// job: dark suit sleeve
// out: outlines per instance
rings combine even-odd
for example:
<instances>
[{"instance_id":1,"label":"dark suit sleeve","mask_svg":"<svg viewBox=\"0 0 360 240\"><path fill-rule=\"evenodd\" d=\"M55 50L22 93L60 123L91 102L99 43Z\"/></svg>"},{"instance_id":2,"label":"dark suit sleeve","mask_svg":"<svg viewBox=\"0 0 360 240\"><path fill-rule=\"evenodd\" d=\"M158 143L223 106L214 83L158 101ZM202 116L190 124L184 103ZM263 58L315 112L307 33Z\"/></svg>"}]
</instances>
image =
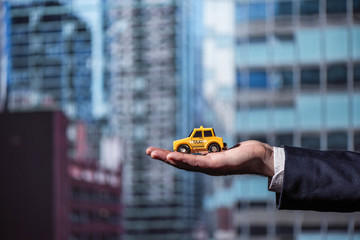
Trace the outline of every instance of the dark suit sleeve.
<instances>
[{"instance_id":1,"label":"dark suit sleeve","mask_svg":"<svg viewBox=\"0 0 360 240\"><path fill-rule=\"evenodd\" d=\"M360 153L345 151L324 151L292 147L285 146L285 163L283 185L281 193L277 194L277 205L279 209L309 210L345 212L360 211Z\"/></svg>"}]
</instances>

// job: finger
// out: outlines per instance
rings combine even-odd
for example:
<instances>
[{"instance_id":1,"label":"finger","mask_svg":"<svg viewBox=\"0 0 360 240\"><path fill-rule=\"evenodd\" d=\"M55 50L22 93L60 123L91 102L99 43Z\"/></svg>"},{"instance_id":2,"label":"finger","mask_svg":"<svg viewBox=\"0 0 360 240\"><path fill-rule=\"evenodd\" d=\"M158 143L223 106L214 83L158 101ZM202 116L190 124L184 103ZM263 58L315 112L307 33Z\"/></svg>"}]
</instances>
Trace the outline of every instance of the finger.
<instances>
[{"instance_id":1,"label":"finger","mask_svg":"<svg viewBox=\"0 0 360 240\"><path fill-rule=\"evenodd\" d=\"M180 153L176 152L173 152L169 154L168 153L166 162L178 168L190 171L202 172L203 173L215 176L226 175L226 170L224 173L224 153L222 152L215 153L211 153L205 156L201 155L193 155Z\"/></svg>"},{"instance_id":2,"label":"finger","mask_svg":"<svg viewBox=\"0 0 360 240\"><path fill-rule=\"evenodd\" d=\"M173 162L178 165L187 166L193 168L208 168L209 166L210 157L208 155L202 156L204 155L195 155L187 154L176 152L172 152L167 155L167 159L169 162Z\"/></svg>"},{"instance_id":3,"label":"finger","mask_svg":"<svg viewBox=\"0 0 360 240\"><path fill-rule=\"evenodd\" d=\"M226 149L229 150L230 150L238 147L242 144L238 143L236 144L230 148Z\"/></svg>"},{"instance_id":4,"label":"finger","mask_svg":"<svg viewBox=\"0 0 360 240\"><path fill-rule=\"evenodd\" d=\"M150 155L152 158L164 161L166 161L167 156L170 152L171 151L160 149L156 149L152 151Z\"/></svg>"},{"instance_id":5,"label":"finger","mask_svg":"<svg viewBox=\"0 0 360 240\"><path fill-rule=\"evenodd\" d=\"M150 153L153 152L155 150L159 149L159 148L151 146L152 147L148 147L146 150L146 154L148 155L152 154Z\"/></svg>"},{"instance_id":6,"label":"finger","mask_svg":"<svg viewBox=\"0 0 360 240\"><path fill-rule=\"evenodd\" d=\"M155 147L151 146L153 147L149 147L146 149L146 153L147 155L151 155L152 152L156 150L161 150L165 151L170 152L170 151L156 147Z\"/></svg>"}]
</instances>

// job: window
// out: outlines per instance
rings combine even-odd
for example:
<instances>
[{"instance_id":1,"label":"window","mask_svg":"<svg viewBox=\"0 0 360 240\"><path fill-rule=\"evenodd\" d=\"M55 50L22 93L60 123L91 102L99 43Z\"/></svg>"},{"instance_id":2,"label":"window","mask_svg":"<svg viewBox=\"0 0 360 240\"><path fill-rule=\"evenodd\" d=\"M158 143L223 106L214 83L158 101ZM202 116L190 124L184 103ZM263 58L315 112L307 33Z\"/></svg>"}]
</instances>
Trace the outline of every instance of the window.
<instances>
[{"instance_id":1,"label":"window","mask_svg":"<svg viewBox=\"0 0 360 240\"><path fill-rule=\"evenodd\" d=\"M251 135L250 134L249 139L254 140L256 140L262 142L267 142L267 139L265 135Z\"/></svg>"},{"instance_id":2,"label":"window","mask_svg":"<svg viewBox=\"0 0 360 240\"><path fill-rule=\"evenodd\" d=\"M328 149L346 150L347 150L347 145L348 147L347 140L347 136L346 132L333 132L328 134Z\"/></svg>"},{"instance_id":3,"label":"window","mask_svg":"<svg viewBox=\"0 0 360 240\"><path fill-rule=\"evenodd\" d=\"M293 13L293 5L291 1L277 1L276 3L275 1L274 11L275 17L291 16Z\"/></svg>"},{"instance_id":4,"label":"window","mask_svg":"<svg viewBox=\"0 0 360 240\"><path fill-rule=\"evenodd\" d=\"M318 67L312 67L308 68L305 68L301 69L301 87L304 88L310 87L313 88L315 87L318 88L320 84L320 72Z\"/></svg>"},{"instance_id":5,"label":"window","mask_svg":"<svg viewBox=\"0 0 360 240\"><path fill-rule=\"evenodd\" d=\"M251 236L255 236L266 235L267 233L267 227L265 226L250 226L250 234Z\"/></svg>"},{"instance_id":6,"label":"window","mask_svg":"<svg viewBox=\"0 0 360 240\"><path fill-rule=\"evenodd\" d=\"M353 0L353 13L355 14L359 14L360 12L360 0Z\"/></svg>"},{"instance_id":7,"label":"window","mask_svg":"<svg viewBox=\"0 0 360 240\"><path fill-rule=\"evenodd\" d=\"M262 2L258 3L250 3L249 6L249 19L250 21L259 20L265 20L266 18L266 4L265 2Z\"/></svg>"},{"instance_id":8,"label":"window","mask_svg":"<svg viewBox=\"0 0 360 240\"><path fill-rule=\"evenodd\" d=\"M284 224L285 225L280 224L282 225L276 225L276 234L279 235L290 235L290 237L293 233L294 232L293 227L292 225L288 225Z\"/></svg>"},{"instance_id":9,"label":"window","mask_svg":"<svg viewBox=\"0 0 360 240\"><path fill-rule=\"evenodd\" d=\"M347 86L347 69L345 64L339 64L341 65L337 65L329 66L327 70L327 80L328 88L337 88L341 87L346 88Z\"/></svg>"},{"instance_id":10,"label":"window","mask_svg":"<svg viewBox=\"0 0 360 240\"><path fill-rule=\"evenodd\" d=\"M329 224L327 229L329 230L327 231L338 232L347 232L348 228L349 227L345 224L338 223L336 224Z\"/></svg>"},{"instance_id":11,"label":"window","mask_svg":"<svg viewBox=\"0 0 360 240\"><path fill-rule=\"evenodd\" d=\"M213 136L211 131L209 130L205 131L204 132L204 137L212 137Z\"/></svg>"},{"instance_id":12,"label":"window","mask_svg":"<svg viewBox=\"0 0 360 240\"><path fill-rule=\"evenodd\" d=\"M249 78L249 87L252 88L266 88L267 86L267 75L265 71L260 70L256 70L254 71L250 71Z\"/></svg>"},{"instance_id":13,"label":"window","mask_svg":"<svg viewBox=\"0 0 360 240\"><path fill-rule=\"evenodd\" d=\"M12 17L11 19L11 23L15 25L16 24L28 24L29 22L29 17L27 16L19 16L15 17Z\"/></svg>"},{"instance_id":14,"label":"window","mask_svg":"<svg viewBox=\"0 0 360 240\"><path fill-rule=\"evenodd\" d=\"M248 6L243 4L237 4L236 7L236 22L239 23L246 22L247 20L247 16L248 18L247 14Z\"/></svg>"},{"instance_id":15,"label":"window","mask_svg":"<svg viewBox=\"0 0 360 240\"><path fill-rule=\"evenodd\" d=\"M250 208L257 209L265 209L267 206L267 202L265 201L250 201L249 206Z\"/></svg>"},{"instance_id":16,"label":"window","mask_svg":"<svg viewBox=\"0 0 360 240\"><path fill-rule=\"evenodd\" d=\"M245 85L245 73L243 72L237 71L236 74L236 83L238 88L240 88L245 87L246 83Z\"/></svg>"},{"instance_id":17,"label":"window","mask_svg":"<svg viewBox=\"0 0 360 240\"><path fill-rule=\"evenodd\" d=\"M259 43L266 43L266 36L253 36L249 37L249 43L256 43L254 44Z\"/></svg>"},{"instance_id":18,"label":"window","mask_svg":"<svg viewBox=\"0 0 360 240\"><path fill-rule=\"evenodd\" d=\"M289 42L293 43L294 41L294 35L292 34L277 34L273 37L275 37L276 41L283 42Z\"/></svg>"},{"instance_id":19,"label":"window","mask_svg":"<svg viewBox=\"0 0 360 240\"><path fill-rule=\"evenodd\" d=\"M327 0L326 3L326 10L327 14L333 14L346 13L347 7L347 1L341 0Z\"/></svg>"},{"instance_id":20,"label":"window","mask_svg":"<svg viewBox=\"0 0 360 240\"><path fill-rule=\"evenodd\" d=\"M285 69L283 70L279 70L274 73L273 79L275 87L275 88L280 89L287 89L292 88L293 84L293 74L292 70L289 70Z\"/></svg>"},{"instance_id":21,"label":"window","mask_svg":"<svg viewBox=\"0 0 360 240\"><path fill-rule=\"evenodd\" d=\"M291 133L287 133L289 134L278 134L276 137L276 144L275 144L276 146L287 145L293 145L293 134Z\"/></svg>"},{"instance_id":22,"label":"window","mask_svg":"<svg viewBox=\"0 0 360 240\"><path fill-rule=\"evenodd\" d=\"M194 137L202 137L202 132L201 131L197 131L196 133L195 131Z\"/></svg>"},{"instance_id":23,"label":"window","mask_svg":"<svg viewBox=\"0 0 360 240\"><path fill-rule=\"evenodd\" d=\"M356 151L360 152L360 131L356 132L354 134L354 151Z\"/></svg>"},{"instance_id":24,"label":"window","mask_svg":"<svg viewBox=\"0 0 360 240\"><path fill-rule=\"evenodd\" d=\"M354 64L353 75L353 83L354 87L360 87L360 64L356 64L355 66Z\"/></svg>"},{"instance_id":25,"label":"window","mask_svg":"<svg viewBox=\"0 0 360 240\"><path fill-rule=\"evenodd\" d=\"M321 149L320 148L320 138L319 134L306 134L301 137L301 146L305 148Z\"/></svg>"},{"instance_id":26,"label":"window","mask_svg":"<svg viewBox=\"0 0 360 240\"><path fill-rule=\"evenodd\" d=\"M237 74L237 86L240 88L246 88L259 89L266 88L267 86L267 74L265 70L251 70L248 76L249 77L247 80L247 74L243 72L238 71Z\"/></svg>"},{"instance_id":27,"label":"window","mask_svg":"<svg viewBox=\"0 0 360 240\"><path fill-rule=\"evenodd\" d=\"M302 231L304 232L319 231L320 231L321 227L319 224L313 223L314 224L308 223L310 224L305 224L301 226Z\"/></svg>"},{"instance_id":28,"label":"window","mask_svg":"<svg viewBox=\"0 0 360 240\"><path fill-rule=\"evenodd\" d=\"M319 0L302 0L300 4L300 13L302 16L306 16L317 15L319 14Z\"/></svg>"},{"instance_id":29,"label":"window","mask_svg":"<svg viewBox=\"0 0 360 240\"><path fill-rule=\"evenodd\" d=\"M192 135L193 131L193 129L188 136L189 137Z\"/></svg>"}]
</instances>

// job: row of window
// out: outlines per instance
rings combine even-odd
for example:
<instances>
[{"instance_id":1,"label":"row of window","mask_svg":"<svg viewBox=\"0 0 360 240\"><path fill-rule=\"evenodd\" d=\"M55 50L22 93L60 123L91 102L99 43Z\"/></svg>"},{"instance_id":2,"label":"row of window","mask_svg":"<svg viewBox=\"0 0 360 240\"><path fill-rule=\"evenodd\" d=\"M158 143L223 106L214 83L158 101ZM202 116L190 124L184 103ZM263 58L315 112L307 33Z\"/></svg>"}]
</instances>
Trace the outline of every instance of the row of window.
<instances>
[{"instance_id":1,"label":"row of window","mask_svg":"<svg viewBox=\"0 0 360 240\"><path fill-rule=\"evenodd\" d=\"M331 236L331 233L342 233L346 234L347 233L349 228L348 225L340 224L330 224L324 229L324 227L318 224L312 224L310 225L303 225L301 228L302 233L312 232L317 231L315 232L320 232L321 230L327 230L329 235ZM244 227L238 227L237 230L237 234L239 235L244 234L248 234L252 236L260 236L267 235L269 230L268 226L262 225L252 225L248 227L250 228ZM275 235L288 235L289 239L292 239L292 237L295 233L295 231L294 226L293 226L289 224L280 224L275 226ZM355 233L358 234L359 232L359 226L355 226Z\"/></svg>"},{"instance_id":2,"label":"row of window","mask_svg":"<svg viewBox=\"0 0 360 240\"><path fill-rule=\"evenodd\" d=\"M87 234L85 233L77 234L74 233L70 235L68 239L71 240L116 240L120 239L120 238L119 234L114 233L112 234L107 234L103 233L95 234L97 233Z\"/></svg>"},{"instance_id":3,"label":"row of window","mask_svg":"<svg viewBox=\"0 0 360 240\"><path fill-rule=\"evenodd\" d=\"M349 147L348 137L347 132L343 131L337 131L335 132L331 132L327 133L326 139L325 139L321 139L320 133L312 132L314 133L306 133L302 134L300 142L301 146L308 148L321 149L321 141L326 140L327 144L327 149L340 150L347 150ZM282 134L278 134L275 136L274 145L277 146L285 145L292 146L294 145L294 133L284 133ZM354 145L354 151L360 151L360 132L355 132L353 139ZM249 138L250 139L256 140L264 142L270 142L265 135L250 135ZM240 141L245 140L239 136L238 140Z\"/></svg>"},{"instance_id":4,"label":"row of window","mask_svg":"<svg viewBox=\"0 0 360 240\"><path fill-rule=\"evenodd\" d=\"M95 202L117 203L119 203L119 195L115 193L111 193L102 191L98 191L89 189L85 189L75 188L73 189L72 190L72 196L74 200L86 201Z\"/></svg>"},{"instance_id":5,"label":"row of window","mask_svg":"<svg viewBox=\"0 0 360 240\"><path fill-rule=\"evenodd\" d=\"M93 210L74 210L70 213L69 217L71 222L76 223L104 223L119 224L120 222L120 217L118 214L114 213L110 213L108 209L102 208L101 208L95 211Z\"/></svg>"},{"instance_id":6,"label":"row of window","mask_svg":"<svg viewBox=\"0 0 360 240\"><path fill-rule=\"evenodd\" d=\"M245 71L237 71L237 87L241 89L243 88L258 89L264 89L268 88L275 89L281 89L292 88L296 80L295 79L293 68L284 69L275 70L270 72L265 69L254 69L247 72ZM328 65L325 72L322 74L326 74L326 83L328 89L346 89L348 81L349 70L353 70L353 87L355 88L360 87L360 64L355 64L352 69L348 69L346 64L335 64L333 65ZM300 70L299 82L302 89L310 89L319 90L320 87L321 71L319 66L303 66Z\"/></svg>"},{"instance_id":7,"label":"row of window","mask_svg":"<svg viewBox=\"0 0 360 240\"><path fill-rule=\"evenodd\" d=\"M320 0L304 0L298 1L284 0L277 0L270 3L266 3L266 1L255 1L248 4L244 4L240 3L236 5L236 21L239 23L249 21L253 21L264 20L272 16L276 18L286 17L291 16L295 14L299 14L305 17L310 16L314 16L318 15L322 12L322 8L323 4ZM330 15L337 14L345 14L347 11L349 6L347 5L351 2L344 0L325 0L325 8L323 11ZM352 0L352 11L355 15L360 13L360 0Z\"/></svg>"},{"instance_id":8,"label":"row of window","mask_svg":"<svg viewBox=\"0 0 360 240\"><path fill-rule=\"evenodd\" d=\"M211 131L209 130L205 130L207 131L203 131L204 136L205 137L213 137L213 135ZM193 137L197 138L201 138L203 137L202 132L202 131L196 131ZM191 132L189 136L190 138L191 134Z\"/></svg>"}]
</instances>

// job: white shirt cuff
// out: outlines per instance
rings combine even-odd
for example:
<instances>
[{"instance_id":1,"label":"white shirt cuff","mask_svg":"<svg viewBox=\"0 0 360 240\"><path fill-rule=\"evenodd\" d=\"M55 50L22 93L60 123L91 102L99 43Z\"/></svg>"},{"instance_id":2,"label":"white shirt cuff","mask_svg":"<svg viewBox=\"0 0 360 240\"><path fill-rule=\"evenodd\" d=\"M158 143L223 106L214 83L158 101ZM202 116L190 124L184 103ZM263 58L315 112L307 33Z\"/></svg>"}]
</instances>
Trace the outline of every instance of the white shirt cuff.
<instances>
[{"instance_id":1,"label":"white shirt cuff","mask_svg":"<svg viewBox=\"0 0 360 240\"><path fill-rule=\"evenodd\" d=\"M270 183L269 186L269 190L275 192L281 192L283 184L284 169L285 161L285 153L283 148L277 147L273 147L274 155L274 175L273 177L269 179Z\"/></svg>"}]
</instances>

